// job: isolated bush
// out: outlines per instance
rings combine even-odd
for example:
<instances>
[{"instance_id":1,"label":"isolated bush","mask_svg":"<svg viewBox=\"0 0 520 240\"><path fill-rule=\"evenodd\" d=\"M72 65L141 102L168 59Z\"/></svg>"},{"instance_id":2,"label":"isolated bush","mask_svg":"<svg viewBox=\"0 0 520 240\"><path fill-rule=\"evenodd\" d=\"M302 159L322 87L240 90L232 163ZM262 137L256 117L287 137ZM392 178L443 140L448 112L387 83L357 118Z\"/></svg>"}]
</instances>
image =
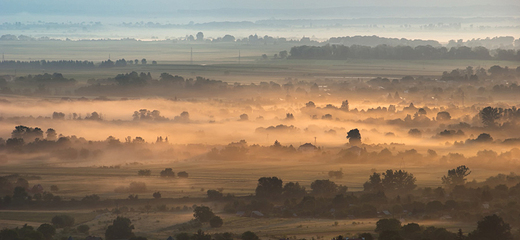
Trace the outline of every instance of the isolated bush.
<instances>
[{"instance_id":1,"label":"isolated bush","mask_svg":"<svg viewBox=\"0 0 520 240\"><path fill-rule=\"evenodd\" d=\"M189 174L187 172L183 171L181 172L180 172L176 175L180 178L188 178L189 176Z\"/></svg>"},{"instance_id":2,"label":"isolated bush","mask_svg":"<svg viewBox=\"0 0 520 240\"><path fill-rule=\"evenodd\" d=\"M89 232L90 228L88 225L82 224L84 225L79 225L77 228L77 232L85 234Z\"/></svg>"},{"instance_id":3,"label":"isolated bush","mask_svg":"<svg viewBox=\"0 0 520 240\"><path fill-rule=\"evenodd\" d=\"M160 174L161 178L162 177L174 178L175 177L175 173L173 172L172 168L166 168L166 169L161 171Z\"/></svg>"},{"instance_id":4,"label":"isolated bush","mask_svg":"<svg viewBox=\"0 0 520 240\"><path fill-rule=\"evenodd\" d=\"M160 192L155 192L154 191L153 196L155 199L160 199L162 196Z\"/></svg>"}]
</instances>

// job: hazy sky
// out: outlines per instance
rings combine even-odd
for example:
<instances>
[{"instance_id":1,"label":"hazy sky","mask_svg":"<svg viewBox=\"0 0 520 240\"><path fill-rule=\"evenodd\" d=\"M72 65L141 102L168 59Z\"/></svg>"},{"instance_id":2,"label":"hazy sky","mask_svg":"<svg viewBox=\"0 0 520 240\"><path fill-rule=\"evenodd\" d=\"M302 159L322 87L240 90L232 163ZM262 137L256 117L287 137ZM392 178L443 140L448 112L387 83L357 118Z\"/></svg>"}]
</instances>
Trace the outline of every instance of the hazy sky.
<instances>
[{"instance_id":1,"label":"hazy sky","mask_svg":"<svg viewBox=\"0 0 520 240\"><path fill-rule=\"evenodd\" d=\"M323 8L334 7L357 6L422 6L431 7L454 6L477 5L520 5L520 1L516 0L409 0L323 0L319 1L313 0L223 0L216 1L212 0L156 0L152 1L142 0L97 0L81 1L59 0L0 0L0 7L3 12L9 12L13 13L26 11L31 12L35 11L51 13L54 12L61 12L68 9L74 11L88 9L93 9L103 7L116 11L123 9L136 11L143 10L144 7L150 10L164 11L166 7L173 10L182 9L203 9L236 8L276 9L285 8Z\"/></svg>"},{"instance_id":2,"label":"hazy sky","mask_svg":"<svg viewBox=\"0 0 520 240\"><path fill-rule=\"evenodd\" d=\"M197 23L215 21L252 21L271 18L280 19L340 19L363 18L397 17L401 18L418 17L518 17L520 13L520 0L369 0L224 0L93 0L85 1L63 0L0 0L0 23L9 22L34 22L38 21L51 22L99 22L108 23L146 21L166 23L187 23L191 21Z\"/></svg>"}]
</instances>

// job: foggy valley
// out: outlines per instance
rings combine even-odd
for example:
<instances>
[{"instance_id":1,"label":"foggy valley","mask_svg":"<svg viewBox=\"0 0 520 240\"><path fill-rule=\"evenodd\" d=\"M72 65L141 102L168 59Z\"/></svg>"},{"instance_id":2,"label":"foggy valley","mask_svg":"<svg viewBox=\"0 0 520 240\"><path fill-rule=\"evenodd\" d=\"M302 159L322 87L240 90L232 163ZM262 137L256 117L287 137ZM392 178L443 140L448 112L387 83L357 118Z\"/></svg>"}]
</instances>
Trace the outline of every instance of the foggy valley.
<instances>
[{"instance_id":1,"label":"foggy valley","mask_svg":"<svg viewBox=\"0 0 520 240\"><path fill-rule=\"evenodd\" d=\"M62 1L6 0L0 6L0 240L158 240L261 240L282 239L473 240L520 239L520 5L515 1L369 1L261 1L128 1L67 3Z\"/></svg>"}]
</instances>

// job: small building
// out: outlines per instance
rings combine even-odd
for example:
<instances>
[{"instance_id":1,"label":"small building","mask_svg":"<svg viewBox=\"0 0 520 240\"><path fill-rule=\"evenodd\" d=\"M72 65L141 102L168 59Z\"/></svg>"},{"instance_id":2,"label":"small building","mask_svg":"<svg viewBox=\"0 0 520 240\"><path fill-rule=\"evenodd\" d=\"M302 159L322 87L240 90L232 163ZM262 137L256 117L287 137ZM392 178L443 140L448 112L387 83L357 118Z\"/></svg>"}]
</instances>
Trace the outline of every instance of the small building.
<instances>
[{"instance_id":1,"label":"small building","mask_svg":"<svg viewBox=\"0 0 520 240\"><path fill-rule=\"evenodd\" d=\"M260 213L262 212L256 211L252 211L250 217L255 217L257 218L264 217L264 214Z\"/></svg>"}]
</instances>

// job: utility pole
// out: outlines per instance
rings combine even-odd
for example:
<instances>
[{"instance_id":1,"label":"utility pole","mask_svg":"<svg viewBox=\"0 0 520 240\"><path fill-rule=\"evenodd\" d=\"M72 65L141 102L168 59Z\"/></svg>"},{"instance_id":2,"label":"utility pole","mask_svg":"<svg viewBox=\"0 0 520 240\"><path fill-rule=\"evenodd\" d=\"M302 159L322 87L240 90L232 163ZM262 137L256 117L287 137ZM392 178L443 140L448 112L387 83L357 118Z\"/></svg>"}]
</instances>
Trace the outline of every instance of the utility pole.
<instances>
[{"instance_id":1,"label":"utility pole","mask_svg":"<svg viewBox=\"0 0 520 240\"><path fill-rule=\"evenodd\" d=\"M190 65L193 65L193 54L192 47L190 47Z\"/></svg>"},{"instance_id":2,"label":"utility pole","mask_svg":"<svg viewBox=\"0 0 520 240\"><path fill-rule=\"evenodd\" d=\"M314 145L316 146L317 144L317 139L316 141L317 137L314 137L315 143Z\"/></svg>"},{"instance_id":3,"label":"utility pole","mask_svg":"<svg viewBox=\"0 0 520 240\"><path fill-rule=\"evenodd\" d=\"M241 58L241 53L239 49L238 60L238 64L240 64Z\"/></svg>"}]
</instances>

